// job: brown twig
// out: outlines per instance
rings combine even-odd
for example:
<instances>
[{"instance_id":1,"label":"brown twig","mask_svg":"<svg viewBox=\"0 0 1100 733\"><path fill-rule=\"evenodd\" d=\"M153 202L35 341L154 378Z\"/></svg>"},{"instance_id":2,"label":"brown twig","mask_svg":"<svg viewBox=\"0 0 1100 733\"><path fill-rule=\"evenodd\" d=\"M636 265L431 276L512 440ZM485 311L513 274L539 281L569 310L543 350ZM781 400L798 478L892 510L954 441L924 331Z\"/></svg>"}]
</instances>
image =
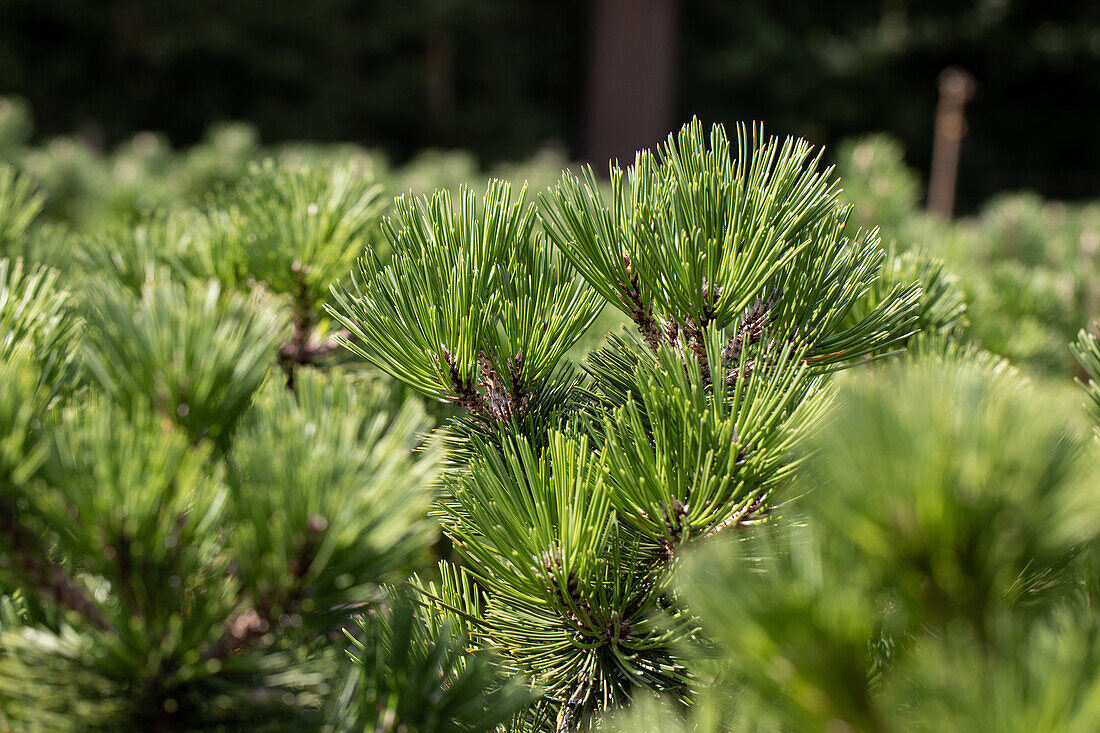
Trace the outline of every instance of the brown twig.
<instances>
[{"instance_id":1,"label":"brown twig","mask_svg":"<svg viewBox=\"0 0 1100 733\"><path fill-rule=\"evenodd\" d=\"M704 385L710 385L711 381L711 371L709 361L706 352L705 341L702 329L696 325L692 319L688 318L686 331L688 347L692 355L696 360L699 366L702 379Z\"/></svg>"},{"instance_id":2,"label":"brown twig","mask_svg":"<svg viewBox=\"0 0 1100 733\"><path fill-rule=\"evenodd\" d=\"M531 401L531 393L524 382L522 374L523 362L523 354L520 350L509 365L509 373L512 389L512 401L514 414L517 420L521 420L526 413Z\"/></svg>"},{"instance_id":3,"label":"brown twig","mask_svg":"<svg viewBox=\"0 0 1100 733\"><path fill-rule=\"evenodd\" d=\"M449 403L463 408L473 416L484 421L492 420L492 412L483 395L479 393L471 378L462 378L456 361L447 347L441 344L440 349L442 363L447 366L450 382L451 396L448 400Z\"/></svg>"},{"instance_id":4,"label":"brown twig","mask_svg":"<svg viewBox=\"0 0 1100 733\"><path fill-rule=\"evenodd\" d=\"M711 381L711 370L709 360L706 351L704 332L715 316L715 308L717 301L721 294L722 288L716 285L712 288L704 279L702 286L702 291L704 306L701 321L697 323L691 316L686 319L686 330L688 347L698 364L704 385L709 385Z\"/></svg>"},{"instance_id":5,"label":"brown twig","mask_svg":"<svg viewBox=\"0 0 1100 733\"><path fill-rule=\"evenodd\" d=\"M479 354L478 361L480 380L479 384L485 388L489 411L493 418L499 421L506 421L513 414L513 404L511 393L500 374L496 370L490 357L486 351L482 350Z\"/></svg>"},{"instance_id":6,"label":"brown twig","mask_svg":"<svg viewBox=\"0 0 1100 733\"><path fill-rule=\"evenodd\" d=\"M760 510L764 507L767 497L767 492L761 492L732 515L707 532L706 537L711 537L730 527L747 525L758 520L760 516Z\"/></svg>"},{"instance_id":7,"label":"brown twig","mask_svg":"<svg viewBox=\"0 0 1100 733\"><path fill-rule=\"evenodd\" d=\"M756 303L742 314L740 324L736 333L730 340L723 351L722 359L727 384L733 385L739 377L751 375L757 366L759 359L753 359L745 362L743 372L741 366L741 357L746 348L757 344L763 339L765 332L771 321L770 313L780 294L777 290L767 296L761 296Z\"/></svg>"},{"instance_id":8,"label":"brown twig","mask_svg":"<svg viewBox=\"0 0 1100 733\"><path fill-rule=\"evenodd\" d=\"M652 314L652 303L645 303L641 296L638 275L633 271L630 256L624 252L623 257L625 270L629 281L620 285L623 295L622 303L637 326L645 342L656 352L664 341L664 334L659 324Z\"/></svg>"}]
</instances>

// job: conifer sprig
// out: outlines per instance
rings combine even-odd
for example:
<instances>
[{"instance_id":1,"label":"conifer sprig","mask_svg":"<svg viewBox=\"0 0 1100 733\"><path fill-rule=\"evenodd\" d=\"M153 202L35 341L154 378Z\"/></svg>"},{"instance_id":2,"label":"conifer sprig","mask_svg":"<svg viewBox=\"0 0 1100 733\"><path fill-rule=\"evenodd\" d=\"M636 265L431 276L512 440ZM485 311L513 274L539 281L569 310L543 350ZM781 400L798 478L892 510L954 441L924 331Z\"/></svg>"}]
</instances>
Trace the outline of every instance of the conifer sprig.
<instances>
[{"instance_id":1,"label":"conifer sprig","mask_svg":"<svg viewBox=\"0 0 1100 733\"><path fill-rule=\"evenodd\" d=\"M212 281L201 287L190 287L161 279L144 287L139 298L129 293L100 289L90 316L87 368L104 392L129 412L151 407L170 423L185 427L195 440L208 439L227 447L232 431L265 376L288 332L285 311L235 293L223 293L219 283Z\"/></svg>"},{"instance_id":2,"label":"conifer sprig","mask_svg":"<svg viewBox=\"0 0 1100 733\"><path fill-rule=\"evenodd\" d=\"M636 375L636 397L607 415L602 430L613 504L619 516L670 553L679 545L725 528L758 520L768 492L786 478L793 467L789 457L792 449L809 431L826 401L820 378L812 375L787 345L774 359L773 369L751 369L745 355L725 368L734 377L706 383L695 360L683 363L670 347L662 346L656 363L640 359ZM710 328L710 361L719 364L722 339Z\"/></svg>"},{"instance_id":3,"label":"conifer sprig","mask_svg":"<svg viewBox=\"0 0 1100 733\"><path fill-rule=\"evenodd\" d=\"M673 611L674 623L667 626L654 620L665 587L663 568L647 566L647 549L616 522L602 458L590 450L588 438L551 432L547 449L538 456L522 437L499 449L482 445L473 468L442 503L442 522L468 563L458 578L472 578L489 593L482 613L465 605L469 593L455 592L436 597L465 616L472 634L493 646L555 702L559 719L577 726L593 709L603 709L627 698L635 684L681 694L688 675L673 653L673 641L691 633L690 619Z\"/></svg>"},{"instance_id":4,"label":"conifer sprig","mask_svg":"<svg viewBox=\"0 0 1100 733\"><path fill-rule=\"evenodd\" d=\"M289 338L280 348L279 357L293 389L295 368L318 363L337 349L321 310L328 297L329 286L346 273L368 244L376 246L377 225L384 206L381 186L358 166L326 163L309 166L264 161L250 167L249 174L236 186L223 192L206 216L204 245L176 259L183 270L220 280L225 288L250 289L258 286L277 295L289 305L293 329Z\"/></svg>"},{"instance_id":5,"label":"conifer sprig","mask_svg":"<svg viewBox=\"0 0 1100 733\"><path fill-rule=\"evenodd\" d=\"M568 266L547 248L541 234L537 233L534 207L525 204L522 190L514 201L508 184L492 180L481 205L470 190L460 192L457 209L448 192L438 192L429 199L396 199L394 216L382 226L392 249L392 260L385 266L372 252L364 255L347 288L334 287L332 314L355 338L342 340L342 344L423 394L464 408L484 421L521 419L540 382L548 378L569 347L583 334L597 313L594 295L572 273Z\"/></svg>"},{"instance_id":6,"label":"conifer sprig","mask_svg":"<svg viewBox=\"0 0 1100 733\"><path fill-rule=\"evenodd\" d=\"M1088 377L1088 382L1078 379L1078 383L1082 386L1089 398L1088 407L1095 417L1100 421L1100 343L1095 334L1084 328L1078 334L1077 340L1069 346L1072 353Z\"/></svg>"},{"instance_id":7,"label":"conifer sprig","mask_svg":"<svg viewBox=\"0 0 1100 733\"><path fill-rule=\"evenodd\" d=\"M875 234L846 237L844 231L849 209L838 204L830 170L817 171L818 155L802 140L764 140L761 130L738 127L736 158L722 126L713 126L708 140L697 119L669 139L658 155L642 151L625 173L616 165L611 166L611 199L607 202L590 168L582 180L567 172L553 195L542 198L548 234L596 292L635 321L644 340L655 349L682 336L707 375L708 367L703 341L706 329L767 323L772 340L807 346L806 362L827 369L899 342L913 332L920 289L916 283L893 289L861 321L845 327L843 318L876 279L884 257ZM730 347L745 343L741 329L730 335Z\"/></svg>"},{"instance_id":8,"label":"conifer sprig","mask_svg":"<svg viewBox=\"0 0 1100 733\"><path fill-rule=\"evenodd\" d=\"M24 350L40 370L39 383L55 395L70 386L77 373L77 353L82 324L81 319L70 306L71 296L58 283L59 273L40 265L29 265L20 260L1 259L0 264L0 359L11 358L16 351Z\"/></svg>"}]
</instances>

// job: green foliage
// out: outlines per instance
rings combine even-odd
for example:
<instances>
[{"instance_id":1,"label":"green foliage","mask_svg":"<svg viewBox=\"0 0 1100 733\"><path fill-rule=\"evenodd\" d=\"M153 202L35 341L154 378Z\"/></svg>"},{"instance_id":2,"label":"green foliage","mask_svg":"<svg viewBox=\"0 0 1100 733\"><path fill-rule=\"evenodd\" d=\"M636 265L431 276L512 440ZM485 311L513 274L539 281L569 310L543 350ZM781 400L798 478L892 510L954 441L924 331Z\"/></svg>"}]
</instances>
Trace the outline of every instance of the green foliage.
<instances>
[{"instance_id":1,"label":"green foliage","mask_svg":"<svg viewBox=\"0 0 1100 733\"><path fill-rule=\"evenodd\" d=\"M610 496L597 458L590 451L587 441L558 433L551 435L547 452L537 457L527 442L520 438L502 453L484 446L480 463L453 493L453 498L445 506L447 527L459 541L468 541L468 551L474 556L469 571L485 580L504 579L508 590L541 592L554 575L578 584L598 573L597 565L612 525ZM518 484L526 484L527 491L516 491Z\"/></svg>"},{"instance_id":2,"label":"green foliage","mask_svg":"<svg viewBox=\"0 0 1100 733\"><path fill-rule=\"evenodd\" d=\"M233 202L237 186L258 192L274 186L271 180L251 179L257 168L275 171L353 169L365 188L374 180L389 192L428 193L442 187L456 194L464 182L483 192L485 176L475 156L463 151L429 151L400 166L391 166L381 154L351 145L287 145L259 148L255 130L243 124L212 128L203 140L185 151L171 151L161 136L141 132L108 153L97 152L79 138L54 138L37 147L25 147L28 117L22 102L5 100L13 148L0 155L18 171L17 179L32 182L44 208L6 254L69 272L72 263L86 260L80 238L104 240L105 256L134 265L133 273L144 273L145 258L122 254L132 246L124 232L149 226L155 230L167 211L202 207L211 221L192 220L186 227L197 247L189 247L181 275L218 278L226 288L246 290L265 277L246 266L249 229L266 229L265 220L309 220L300 207L250 223L222 208ZM853 241L876 227L901 257L915 244L930 257L943 258L945 277L958 276L957 290L967 299L970 331L986 348L1049 374L1071 373L1075 365L1064 345L1095 315L1100 298L1096 283L1100 211L1095 205L1048 202L1028 193L1001 196L981 208L973 218L946 223L917 209L921 195L918 177L907 167L897 141L876 135L837 146L835 158L843 186L837 199L853 207L843 233ZM309 364L321 361L335 349L318 306L327 297L322 286L297 343L288 341L284 362L293 364L299 352ZM552 183L567 160L548 152L518 163L490 167L493 176L540 191ZM376 249L385 245L375 226L368 226L365 242ZM597 182L610 206L614 194L607 181ZM605 328L618 325L610 307ZM876 280L871 290L883 289L889 277ZM363 254L352 245L344 254L353 257ZM111 239L118 237L118 252L112 251ZM843 322L851 325L855 305ZM211 192L221 191L211 208ZM598 339L582 341L589 350ZM254 252L262 261L266 249ZM69 228L79 237L65 236Z\"/></svg>"},{"instance_id":3,"label":"green foliage","mask_svg":"<svg viewBox=\"0 0 1100 733\"><path fill-rule=\"evenodd\" d=\"M78 256L81 267L86 276L93 278L109 277L110 281L139 295L145 285L166 272L179 278L202 274L211 235L209 222L199 212L189 209L155 212L146 221L112 225L100 232L80 238Z\"/></svg>"},{"instance_id":4,"label":"green foliage","mask_svg":"<svg viewBox=\"0 0 1100 733\"><path fill-rule=\"evenodd\" d=\"M245 122L216 123L207 130L202 141L187 151L183 167L186 173L183 177L187 183L187 198L198 201L205 194L222 186L233 185L249 174L249 163L260 156L258 134L254 126Z\"/></svg>"},{"instance_id":5,"label":"green foliage","mask_svg":"<svg viewBox=\"0 0 1100 733\"><path fill-rule=\"evenodd\" d=\"M350 144L289 143L260 147L256 128L247 123L219 123L210 127L203 138L189 148L172 149L163 136L140 131L111 150L101 150L80 137L55 137L33 147L27 146L32 125L27 107L20 99L0 97L0 167L11 166L18 178L33 186L40 211L37 224L62 225L81 235L100 236L105 228L117 236L136 223L159 219L166 211L210 207L224 250L208 261L204 276L218 277L226 286L247 286L245 260L261 229L269 233L267 245L286 246L279 231L299 238L304 234L317 246L310 258L347 255L351 259L332 271L333 279L344 276L364 244L374 247L385 244L376 227L379 212L389 209L392 195L401 193L428 194L443 188L456 195L463 185L482 193L490 176L541 189L553 184L569 161L558 152L546 149L525 160L482 167L477 157L466 151L424 151L400 165L392 165L382 152ZM308 253L304 248L296 253L285 252L271 261L262 249L252 253L269 275L272 267L285 279L287 266ZM350 235L365 222L360 234L365 240L337 252L335 242L323 243L328 234ZM308 204L328 200L333 208L310 217ZM281 199L284 209L264 211L269 196ZM0 255L31 257L30 251L5 249ZM327 295L327 282L319 287L320 304ZM386 191L385 197L369 191L376 186ZM305 279L312 282L324 279L317 273ZM239 284L229 273L240 275ZM55 268L64 263L49 261Z\"/></svg>"},{"instance_id":6,"label":"green foliage","mask_svg":"<svg viewBox=\"0 0 1100 733\"><path fill-rule=\"evenodd\" d=\"M906 226L918 207L922 192L916 173L906 163L904 150L897 140L881 134L848 141L840 145L836 155L838 174L843 184L843 198L852 205L852 224L864 228L880 227L887 231L896 232Z\"/></svg>"},{"instance_id":7,"label":"green foliage","mask_svg":"<svg viewBox=\"0 0 1100 733\"><path fill-rule=\"evenodd\" d=\"M392 249L392 260L385 265L369 251L346 289L334 285L332 315L358 340L342 339L345 346L422 394L465 407L484 420L521 418L531 400L529 393L547 379L570 346L583 334L597 313L594 296L536 233L534 208L524 205L522 191L514 202L508 183L493 181L480 207L472 191L461 192L457 211L448 192L438 192L429 199L397 198L395 216L382 227ZM487 394L478 393L477 384L485 386Z\"/></svg>"},{"instance_id":8,"label":"green foliage","mask_svg":"<svg viewBox=\"0 0 1100 733\"><path fill-rule=\"evenodd\" d=\"M0 265L0 359L8 359L23 348L40 371L39 384L48 387L53 395L67 388L76 370L76 353L80 332L80 319L69 307L69 295L58 285L58 273L41 266L25 267L22 260L2 259Z\"/></svg>"},{"instance_id":9,"label":"green foliage","mask_svg":"<svg viewBox=\"0 0 1100 733\"><path fill-rule=\"evenodd\" d=\"M87 367L90 374L108 396L131 414L149 406L170 423L183 427L195 441L207 438L225 448L233 428L264 378L280 344L285 341L286 317L282 311L237 294L223 294L217 282L191 288L160 280L143 288L139 297L127 292L101 290L89 316Z\"/></svg>"},{"instance_id":10,"label":"green foliage","mask_svg":"<svg viewBox=\"0 0 1100 733\"><path fill-rule=\"evenodd\" d=\"M391 603L356 618L356 633L346 632L351 643L352 670L338 702L338 718L333 730L414 731L418 733L443 733L449 731L494 732L529 701L529 693L520 680L503 680L488 651L468 651L469 640L465 633L457 632L447 620L435 629L425 623L417 606L404 594L393 594Z\"/></svg>"},{"instance_id":11,"label":"green foliage","mask_svg":"<svg viewBox=\"0 0 1100 733\"><path fill-rule=\"evenodd\" d=\"M395 219L383 224L394 255L389 265L367 254L349 286L334 288L334 315L356 339L347 346L419 392L465 408L446 438L453 466L437 511L463 566L442 565L442 584L423 590L440 612L460 619L473 637L500 651L507 668L528 677L544 696L516 728L574 730L590 726L593 713L618 707L642 690L661 691L688 702L698 671L687 649L699 642L693 611L670 592L670 564L687 541L759 522L769 512L771 490L789 480L798 446L827 400L823 375L904 342L921 313L920 284L898 280L870 301L885 255L874 237L843 235L848 210L838 205L828 171L819 171L806 143L765 141L741 131L736 158L720 126L707 139L696 121L671 138L660 159L642 152L628 173L612 168L611 203L589 169L583 181L567 173L539 213L511 199L507 185L492 181L481 208L468 190L456 212L449 194L397 202ZM614 339L589 359L589 382L577 389L554 367L594 318L599 296L633 319L641 338ZM549 402L569 409L540 410Z\"/></svg>"},{"instance_id":12,"label":"green foliage","mask_svg":"<svg viewBox=\"0 0 1100 733\"><path fill-rule=\"evenodd\" d=\"M793 530L790 537L748 539L741 546L725 547L691 566L682 581L682 591L692 597L706 629L724 646L733 670L770 703L771 711L791 729L816 730L824 720L842 720L854 729L875 730L877 712L871 698L868 644L876 629L873 599L859 586L825 574L808 535Z\"/></svg>"},{"instance_id":13,"label":"green foliage","mask_svg":"<svg viewBox=\"0 0 1100 733\"><path fill-rule=\"evenodd\" d=\"M7 655L0 663L0 675L5 693L0 712L20 730L99 730L110 729L147 730L181 728L193 730L247 727L254 730L274 731L317 724L315 710L327 688L318 684L334 661L316 653L310 661L301 652L283 651L242 654L229 661L193 659L178 668L178 657L133 659L134 651L115 638L92 630L63 629L60 633L27 629L21 635L7 634L3 639ZM151 636L140 640L141 650L162 642L167 652L175 651L176 639ZM135 680L145 681L146 687L136 687Z\"/></svg>"},{"instance_id":14,"label":"green foliage","mask_svg":"<svg viewBox=\"0 0 1100 733\"><path fill-rule=\"evenodd\" d=\"M1075 549L1092 538L1097 497L1082 485L1078 467L1079 439L1066 431L1064 418L1043 407L1044 393L1009 372L993 373L975 365L950 371L941 368L918 369L904 380L887 378L868 383L829 427L832 438L818 452L829 457L815 477L826 489L807 496L826 533L866 558L864 565L916 623L944 624L943 614L967 620L980 630L984 622L996 623L998 611L1064 594L1077 582L1064 565ZM866 499L881 485L892 489L873 503Z\"/></svg>"},{"instance_id":15,"label":"green foliage","mask_svg":"<svg viewBox=\"0 0 1100 733\"><path fill-rule=\"evenodd\" d=\"M298 381L298 398L275 384L261 396L224 464L211 444L145 406L90 396L44 421L35 405L36 377L18 357L0 366L6 378L0 393L0 423L9 430L0 455L4 478L0 494L0 584L15 591L0 601L5 614L0 645L0 719L20 729L204 729L241 726L261 730L321 726L321 708L338 684L337 650L323 635L423 549L430 531L423 514L438 462L432 452L416 457L416 432L426 427L423 410L415 404L388 402L379 387L309 373ZM11 623L12 613L31 623Z\"/></svg>"},{"instance_id":16,"label":"green foliage","mask_svg":"<svg viewBox=\"0 0 1100 733\"><path fill-rule=\"evenodd\" d=\"M964 338L969 325L967 300L960 286L958 277L948 270L944 260L916 247L900 252L892 243L887 249L887 255L881 275L872 285L860 302L855 305L847 318L850 323L857 322L873 309L895 289L907 283L920 282L922 290L919 301L916 336L922 339L939 335L954 338Z\"/></svg>"},{"instance_id":17,"label":"green foliage","mask_svg":"<svg viewBox=\"0 0 1100 733\"><path fill-rule=\"evenodd\" d=\"M961 295L967 303L968 335L990 350L1017 363L1051 375L1072 373L1073 361L1064 344L1074 338L1081 324L1093 319L1100 299L1100 289L1096 287L1100 247L1100 209L1093 204L1067 204L1045 201L1028 192L1003 195L991 200L973 217L949 223L916 208L915 175L905 165L896 145L877 136L845 146L837 157L845 188L841 196L854 207L852 222L863 226L880 225L885 239L893 243L900 258L908 257L915 244L920 251L915 260L944 260L940 286L955 281L945 289L945 304ZM920 274L926 290L931 293L935 279L930 271ZM909 270L916 262L901 266Z\"/></svg>"},{"instance_id":18,"label":"green foliage","mask_svg":"<svg viewBox=\"0 0 1100 733\"><path fill-rule=\"evenodd\" d=\"M22 257L27 264L36 263L58 271L67 276L77 269L77 259L75 251L76 238L66 226L48 222L40 222L28 231L17 249L23 252Z\"/></svg>"},{"instance_id":19,"label":"green foliage","mask_svg":"<svg viewBox=\"0 0 1100 733\"><path fill-rule=\"evenodd\" d=\"M217 472L210 470L208 448L191 449L185 432L165 428L151 411L136 411L130 419L118 407L87 402L61 418L63 428L50 430L49 450L40 475L48 489L35 498L33 512L57 539L53 552L72 560L75 572L91 574L119 595L106 611L118 616L112 625L131 628L138 635L146 633L140 625L164 626L172 613L192 610L175 608L174 598L200 596L205 592L218 593L216 581L202 570L217 556L220 542L216 532L226 499ZM210 627L211 619L196 618L196 631Z\"/></svg>"},{"instance_id":20,"label":"green foliage","mask_svg":"<svg viewBox=\"0 0 1100 733\"><path fill-rule=\"evenodd\" d=\"M485 446L466 481L455 487L443 505L444 525L468 561L465 571L490 593L484 612L470 621L474 635L505 651L516 669L532 675L535 683L552 699L566 703L558 714L558 725L580 725L587 710L604 708L623 698L636 683L672 692L683 686L685 671L671 656L670 641L685 630L672 633L653 623L652 610L660 601L663 569L641 570L644 553L615 523L599 459L590 453L587 440L554 433L543 455L537 457L528 443L521 438L501 451Z\"/></svg>"},{"instance_id":21,"label":"green foliage","mask_svg":"<svg viewBox=\"0 0 1100 733\"><path fill-rule=\"evenodd\" d=\"M437 449L430 445L414 459L415 437L430 427L420 403L391 404L381 384L362 384L338 373L326 378L312 372L302 373L292 394L278 383L269 383L250 413L229 459L229 511L240 525L231 540L244 589L266 616L277 618L291 614L346 614L346 609L370 593L369 584L411 565L432 533L425 520L430 495L423 489L431 485L437 470Z\"/></svg>"},{"instance_id":22,"label":"green foliage","mask_svg":"<svg viewBox=\"0 0 1100 733\"><path fill-rule=\"evenodd\" d=\"M1014 260L998 260L984 266L983 274L971 279L968 285L976 336L989 348L1016 361L1049 373L1066 371L1071 358L1066 348L1080 324L1088 319L1089 307L1074 296L1073 275L1060 269L1033 268Z\"/></svg>"},{"instance_id":23,"label":"green foliage","mask_svg":"<svg viewBox=\"0 0 1100 733\"><path fill-rule=\"evenodd\" d=\"M7 165L0 164L0 257L12 258L25 254L20 245L28 229L39 213L43 205L44 196L36 191L32 180L17 173L15 169Z\"/></svg>"},{"instance_id":24,"label":"green foliage","mask_svg":"<svg viewBox=\"0 0 1100 733\"><path fill-rule=\"evenodd\" d=\"M888 293L868 316L850 327L841 327L845 315L876 278L884 257L876 238L861 234L849 239L843 233L848 210L836 204L836 188L827 171L818 171L811 147L803 141L761 140L761 131L738 129L736 157L723 128L715 125L708 139L697 120L669 139L659 157L643 151L626 174L615 165L611 170L611 203L606 202L590 168L583 181L566 173L552 199L546 199L548 230L555 243L602 297L636 322L645 341L654 347L683 333L699 355L706 327L752 326L759 332L766 322L770 337L807 347L805 358L820 366L839 364L895 343L912 333L911 326L920 290L915 283Z\"/></svg>"},{"instance_id":25,"label":"green foliage","mask_svg":"<svg viewBox=\"0 0 1100 733\"><path fill-rule=\"evenodd\" d=\"M344 675L339 629L355 608L379 598L379 587L418 567L435 532L426 515L439 465L438 443L420 438L432 425L419 403L392 398L385 384L356 376L317 371L295 374L293 393L270 374L292 334L288 312L268 288L253 287L277 262L242 256L240 233L250 227L269 236L262 246L309 256L315 297L357 257L377 212L377 191L354 170L261 168L228 209L174 206L150 212L136 198L93 235L74 234L34 219L42 200L25 179L4 174L0 210L7 212L4 248L60 267L0 258L0 525L0 730L320 730ZM160 142L142 138L115 162L158 177L173 167ZM284 212L296 197L313 196L324 209L312 229L308 202ZM470 685L488 684L489 658L474 664ZM430 713L434 700L426 692L415 705ZM437 637L459 652L463 643Z\"/></svg>"},{"instance_id":26,"label":"green foliage","mask_svg":"<svg viewBox=\"0 0 1100 733\"><path fill-rule=\"evenodd\" d=\"M635 373L637 396L607 416L603 431L612 505L620 517L651 541L671 549L690 540L711 534L753 515L765 501L771 488L783 482L793 467L788 456L824 403L820 377L813 377L787 350L778 356L774 369L752 369L744 359L736 366L746 375L729 383L717 379L712 387L704 382L697 362L689 360L685 368L671 348L661 347L658 363L641 359ZM721 348L712 334L709 352L713 364Z\"/></svg>"},{"instance_id":27,"label":"green foliage","mask_svg":"<svg viewBox=\"0 0 1100 733\"><path fill-rule=\"evenodd\" d=\"M230 192L224 208L228 211L234 238L247 272L273 292L292 295L298 308L304 308L314 315L326 298L329 285L347 273L366 245L365 237L375 225L381 209L380 187L351 166L277 166L270 160L252 168L248 176Z\"/></svg>"},{"instance_id":28,"label":"green foliage","mask_svg":"<svg viewBox=\"0 0 1100 733\"><path fill-rule=\"evenodd\" d=\"M8 354L0 362L0 432L0 490L6 499L12 483L20 483L37 469L45 457L44 447L35 439L47 405L46 394L40 383L40 378L28 349L24 348Z\"/></svg>"},{"instance_id":29,"label":"green foliage","mask_svg":"<svg viewBox=\"0 0 1100 733\"><path fill-rule=\"evenodd\" d=\"M1006 203L982 220L952 226L909 214L917 196L896 148L877 141L851 149L853 183L845 195L809 144L692 123L606 183L567 172L536 206L502 180L458 185L477 171L472 160L444 155L398 171L360 150L302 145L261 152L248 128L226 128L183 159L150 134L93 163L60 143L19 165L59 174L38 179L44 200L18 175L0 193L20 259L0 261L0 729L353 730L695 730L970 729L987 719L998 730L1084 727L1095 709L1098 498L1092 488L1099 459L1056 389L1033 383L1004 359L998 328L969 303L1012 298L1020 332L1040 316L1069 320L1092 296L1086 279L1059 275L1069 257L1087 263L1091 213L1072 209L1047 248L1038 237L1057 211ZM634 325L585 355L585 333L604 310L601 326L627 317ZM1100 378L1096 340L1083 331L1074 351L1094 383ZM399 197L384 220L379 185L445 191ZM547 183L554 159L501 172ZM432 414L374 368L447 407ZM55 196L66 181L103 190L100 198ZM867 217L883 217L890 243L884 247ZM892 368L864 364L910 349ZM59 216L96 232L57 228Z\"/></svg>"},{"instance_id":30,"label":"green foliage","mask_svg":"<svg viewBox=\"0 0 1100 733\"><path fill-rule=\"evenodd\" d=\"M1048 407L1048 394L1012 372L954 360L933 360L863 375L847 383L829 424L812 439L813 453L795 485L797 512L783 522L701 549L687 557L677 586L700 616L704 631L721 644L724 669L717 682L729 689L729 703L693 714L682 729L717 730L738 718L732 707L741 698L764 703L755 720L739 720L738 728L825 730L840 724L859 730L961 730L976 725L994 730L1079 729L1095 710L1095 619L1084 594L1081 559L1095 551L1100 503L1095 487L1096 453Z\"/></svg>"},{"instance_id":31,"label":"green foliage","mask_svg":"<svg viewBox=\"0 0 1100 733\"><path fill-rule=\"evenodd\" d=\"M0 708L13 718L40 728L85 726L89 729L117 726L127 719L137 726L153 726L180 707L196 712L225 706L215 698L220 662L201 652L216 641L222 620L234 608L233 583L225 578L221 531L225 495L217 471L211 471L208 448L193 449L186 433L162 425L149 411L127 416L114 405L93 403L68 411L49 430L49 450L36 481L22 484L20 528L4 532L11 545L7 559L18 571L19 587L40 618L49 619L54 608L65 612L53 626L7 633L1 644L7 652L0 662Z\"/></svg>"},{"instance_id":32,"label":"green foliage","mask_svg":"<svg viewBox=\"0 0 1100 733\"><path fill-rule=\"evenodd\" d=\"M902 717L910 731L980 728L993 731L1018 732L1041 730L1083 732L1093 729L1098 712L1100 683L1096 673L1099 649L1095 619L1068 613L1058 613L1027 628L1017 628L997 641L996 652L991 654L984 639L953 630L946 638L920 644L905 663L904 672L912 682L896 696L899 707L913 709L919 703L921 714Z\"/></svg>"}]
</instances>

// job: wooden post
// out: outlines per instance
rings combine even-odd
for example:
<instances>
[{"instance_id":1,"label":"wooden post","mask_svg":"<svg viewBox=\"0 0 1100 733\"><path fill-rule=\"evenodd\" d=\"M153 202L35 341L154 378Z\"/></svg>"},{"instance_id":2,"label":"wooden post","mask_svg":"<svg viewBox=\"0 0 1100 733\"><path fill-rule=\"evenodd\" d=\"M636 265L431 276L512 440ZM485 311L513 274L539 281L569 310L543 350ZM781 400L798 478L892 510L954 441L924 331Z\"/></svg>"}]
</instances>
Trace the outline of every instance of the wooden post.
<instances>
[{"instance_id":1,"label":"wooden post","mask_svg":"<svg viewBox=\"0 0 1100 733\"><path fill-rule=\"evenodd\" d=\"M964 108L976 91L976 81L969 72L957 67L948 67L939 76L939 99L935 119L933 152L930 173L927 206L928 211L950 220L953 211L961 141L966 132Z\"/></svg>"}]
</instances>

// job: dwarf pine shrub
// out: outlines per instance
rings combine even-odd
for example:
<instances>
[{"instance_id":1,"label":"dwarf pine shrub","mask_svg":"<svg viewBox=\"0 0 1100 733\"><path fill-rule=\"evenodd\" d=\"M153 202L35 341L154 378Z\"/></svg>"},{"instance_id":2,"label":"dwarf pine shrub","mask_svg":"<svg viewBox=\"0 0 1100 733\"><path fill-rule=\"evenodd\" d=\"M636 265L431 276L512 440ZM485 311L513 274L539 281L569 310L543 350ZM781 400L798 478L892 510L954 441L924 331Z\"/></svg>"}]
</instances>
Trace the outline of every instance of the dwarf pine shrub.
<instances>
[{"instance_id":1,"label":"dwarf pine shrub","mask_svg":"<svg viewBox=\"0 0 1100 733\"><path fill-rule=\"evenodd\" d=\"M837 182L808 143L693 122L603 181L587 168L535 196L501 181L397 199L384 217L379 188L362 167L265 162L200 207L180 207L88 235L47 229L35 219L43 200L23 177L0 178L0 334L0 730L574 731L621 726L652 730L965 728L985 715L984 699L1027 693L1009 709L1039 727L1088 719L1092 678L1090 598L1097 507L1090 490L1090 442L1068 429L1043 392L998 360L960 342L967 306L941 260L880 245L876 231L855 228ZM585 355L577 352L592 324L617 318L628 325ZM1095 345L1083 335L1079 352L1094 376ZM1050 657L1061 676L1037 684ZM859 378L833 376L858 365Z\"/></svg>"},{"instance_id":2,"label":"dwarf pine shrub","mask_svg":"<svg viewBox=\"0 0 1100 733\"><path fill-rule=\"evenodd\" d=\"M740 532L770 516L772 493L794 470L793 451L812 426L828 398L827 374L899 347L914 333L921 306L919 283L898 283L868 301L886 256L873 232L845 235L848 207L837 203L837 187L804 141L763 139L759 131L739 127L736 142L694 121L655 154L641 152L627 171L613 165L606 193L592 171L568 175L535 206L499 182L479 201L471 192L397 201L397 216L385 228L393 260L366 257L347 283L335 286L331 314L352 334L347 346L418 392L461 408L447 430L453 460L435 513L458 553L422 591L436 609L500 652L508 670L529 678L542 695L525 724L545 719L562 731L587 726L593 713L621 705L646 688L688 703L699 675L687 649L703 642L696 615L674 592L670 577L682 547L711 535ZM581 373L562 358L603 306L617 308L635 327L589 355Z\"/></svg>"}]
</instances>

